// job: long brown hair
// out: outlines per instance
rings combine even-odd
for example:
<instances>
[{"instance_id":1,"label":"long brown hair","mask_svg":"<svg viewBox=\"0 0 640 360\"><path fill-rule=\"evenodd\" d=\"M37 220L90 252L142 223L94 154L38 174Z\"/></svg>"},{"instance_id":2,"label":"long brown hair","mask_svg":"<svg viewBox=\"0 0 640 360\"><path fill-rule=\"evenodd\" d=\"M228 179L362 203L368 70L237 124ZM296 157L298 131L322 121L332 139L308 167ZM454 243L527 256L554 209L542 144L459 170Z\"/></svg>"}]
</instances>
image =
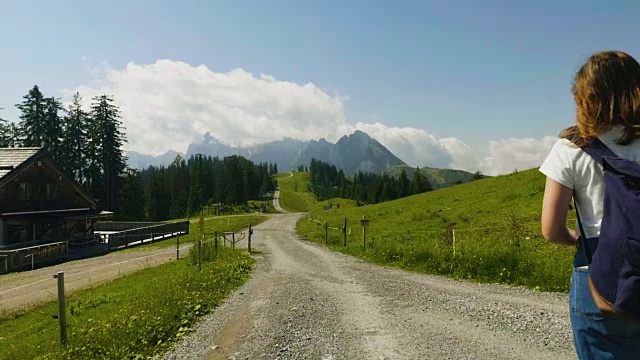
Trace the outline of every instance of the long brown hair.
<instances>
[{"instance_id":1,"label":"long brown hair","mask_svg":"<svg viewBox=\"0 0 640 360\"><path fill-rule=\"evenodd\" d=\"M577 107L576 114L576 125L563 130L560 136L570 138L573 143L580 147L588 145L599 135L609 130L615 125L622 125L623 133L617 141L618 144L627 145L640 136L640 65L632 56L620 51L603 51L591 55L588 60L577 72L573 83L572 90Z\"/></svg>"}]
</instances>

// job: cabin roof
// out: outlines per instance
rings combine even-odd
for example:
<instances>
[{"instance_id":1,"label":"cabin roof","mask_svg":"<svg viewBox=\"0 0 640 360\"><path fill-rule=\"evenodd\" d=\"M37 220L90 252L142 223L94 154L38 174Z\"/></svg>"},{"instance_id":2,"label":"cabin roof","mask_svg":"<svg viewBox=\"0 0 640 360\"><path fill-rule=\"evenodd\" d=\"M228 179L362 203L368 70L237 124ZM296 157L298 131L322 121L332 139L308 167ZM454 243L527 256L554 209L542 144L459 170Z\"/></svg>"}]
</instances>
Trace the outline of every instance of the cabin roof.
<instances>
[{"instance_id":1,"label":"cabin roof","mask_svg":"<svg viewBox=\"0 0 640 360\"><path fill-rule=\"evenodd\" d=\"M49 163L64 181L68 182L83 197L88 201L92 208L98 208L97 204L81 186L75 180L64 173L58 164L43 153L40 147L26 147L24 148L0 148L0 187L4 186L14 175L18 174L37 160Z\"/></svg>"},{"instance_id":2,"label":"cabin roof","mask_svg":"<svg viewBox=\"0 0 640 360\"><path fill-rule=\"evenodd\" d=\"M0 148L0 179L1 179L10 172L28 160L33 156L39 152L41 148L32 147L30 148Z\"/></svg>"}]
</instances>

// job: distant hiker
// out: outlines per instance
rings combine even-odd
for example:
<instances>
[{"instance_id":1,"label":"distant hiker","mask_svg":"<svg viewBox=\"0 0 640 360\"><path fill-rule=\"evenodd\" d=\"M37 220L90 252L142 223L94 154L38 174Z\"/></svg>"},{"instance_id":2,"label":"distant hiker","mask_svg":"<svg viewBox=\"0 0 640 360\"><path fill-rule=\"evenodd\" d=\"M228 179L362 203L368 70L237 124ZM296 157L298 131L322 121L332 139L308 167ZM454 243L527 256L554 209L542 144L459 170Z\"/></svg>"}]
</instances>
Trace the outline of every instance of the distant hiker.
<instances>
[{"instance_id":1,"label":"distant hiker","mask_svg":"<svg viewBox=\"0 0 640 360\"><path fill-rule=\"evenodd\" d=\"M636 163L640 158L640 90L640 66L634 58L619 50L594 53L576 74L572 89L577 107L575 125L563 131L539 170L547 176L543 202L541 223L543 236L550 242L577 247L574 260L570 294L570 316L576 350L580 359L640 359L640 322L632 319L640 314L640 225L640 165ZM572 197L576 206L577 230L566 228L566 221Z\"/></svg>"},{"instance_id":2,"label":"distant hiker","mask_svg":"<svg viewBox=\"0 0 640 360\"><path fill-rule=\"evenodd\" d=\"M542 209L542 234L549 242L578 247L574 259L569 299L571 323L576 351L580 359L640 359L640 323L612 313L605 309L614 309L640 313L640 301L627 301L640 298L640 252L640 226L640 212L632 211L640 205L640 193L634 179L640 175L640 165L634 162L640 160L640 84L640 64L628 54L618 51L606 51L593 54L575 75L572 91L577 108L575 126L564 129L539 170L547 176ZM578 227L574 230L565 226L572 196L576 207ZM635 215L635 221L628 220Z\"/></svg>"}]
</instances>

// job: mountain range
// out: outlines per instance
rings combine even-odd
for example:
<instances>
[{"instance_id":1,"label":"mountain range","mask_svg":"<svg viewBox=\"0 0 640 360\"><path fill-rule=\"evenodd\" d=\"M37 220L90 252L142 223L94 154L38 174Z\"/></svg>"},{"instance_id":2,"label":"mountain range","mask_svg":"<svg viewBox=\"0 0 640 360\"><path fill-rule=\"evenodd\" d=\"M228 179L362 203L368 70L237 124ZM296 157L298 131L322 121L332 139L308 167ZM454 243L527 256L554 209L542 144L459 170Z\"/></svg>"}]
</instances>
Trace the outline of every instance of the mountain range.
<instances>
[{"instance_id":1,"label":"mountain range","mask_svg":"<svg viewBox=\"0 0 640 360\"><path fill-rule=\"evenodd\" d=\"M349 177L358 171L379 173L387 168L406 164L380 143L362 131L357 130L352 134L341 138L334 144L323 139L305 141L288 138L267 143L246 147L232 147L221 142L207 132L200 143L191 143L185 155L172 150L158 156L147 155L130 151L126 153L129 167L141 169L151 166L169 165L178 154L188 158L196 154L221 157L233 155L239 155L258 163L265 162L276 163L280 172L295 170L299 165L308 166L313 158L332 164L342 169Z\"/></svg>"},{"instance_id":2,"label":"mountain range","mask_svg":"<svg viewBox=\"0 0 640 360\"><path fill-rule=\"evenodd\" d=\"M247 147L235 147L224 144L209 133L204 134L201 142L190 144L185 155L171 150L159 156L146 155L131 151L127 152L128 165L133 168L141 169L151 166L169 166L179 154L187 159L193 155L200 154L222 158L227 156L236 155L242 156L256 163L277 163L279 172L294 171L301 165L308 166L313 158L332 164L344 171L347 177L351 177L358 171L388 174L395 177L399 177L403 169L411 180L416 169L409 166L376 140L364 132L357 130L352 134L341 138L334 144L324 139L304 141L290 138ZM427 177L435 189L447 187L463 182L474 180L474 174L460 170L421 167L420 172Z\"/></svg>"}]
</instances>

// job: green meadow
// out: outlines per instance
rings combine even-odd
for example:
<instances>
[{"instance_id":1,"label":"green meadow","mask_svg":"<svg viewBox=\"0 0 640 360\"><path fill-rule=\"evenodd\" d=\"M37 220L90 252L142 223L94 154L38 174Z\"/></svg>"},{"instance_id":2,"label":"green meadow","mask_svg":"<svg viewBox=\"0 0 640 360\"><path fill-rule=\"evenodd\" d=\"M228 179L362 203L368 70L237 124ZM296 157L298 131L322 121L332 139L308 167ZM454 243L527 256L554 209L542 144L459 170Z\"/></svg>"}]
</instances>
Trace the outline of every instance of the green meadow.
<instances>
[{"instance_id":1,"label":"green meadow","mask_svg":"<svg viewBox=\"0 0 640 360\"><path fill-rule=\"evenodd\" d=\"M190 256L155 267L149 268L124 276L102 286L77 292L67 298L68 346L60 346L58 321L51 317L57 313L57 302L48 303L24 314L0 319L0 359L142 359L169 349L190 331L198 318L213 311L231 291L248 279L254 261L242 251L220 247L217 255L212 255L212 251L207 251L202 267L202 272L198 270L196 252L190 250Z\"/></svg>"},{"instance_id":2,"label":"green meadow","mask_svg":"<svg viewBox=\"0 0 640 360\"><path fill-rule=\"evenodd\" d=\"M475 281L519 285L546 291L568 291L572 260L575 249L548 243L541 235L540 220L545 178L536 168L501 176L486 178L388 202L360 207L342 205L340 209L323 210L320 206L312 206L314 196L307 191L304 174L297 174L292 179L280 180L281 198L290 199L294 197L302 200L290 208L291 201L281 205L287 210L309 212L297 224L298 234L311 241L325 245L324 221L328 223L328 248L376 263L420 272L438 274ZM364 217L370 220L365 247L360 220ZM343 247L342 225L347 218L347 246ZM575 223L575 214L571 213L569 223ZM292 182L297 190L291 195Z\"/></svg>"},{"instance_id":3,"label":"green meadow","mask_svg":"<svg viewBox=\"0 0 640 360\"><path fill-rule=\"evenodd\" d=\"M280 197L279 201L282 208L288 211L295 212L306 212L314 210L318 208L318 202L313 194L308 191L309 177L308 173L295 172L291 178L289 173L283 173L279 174L277 179L280 190Z\"/></svg>"}]
</instances>

